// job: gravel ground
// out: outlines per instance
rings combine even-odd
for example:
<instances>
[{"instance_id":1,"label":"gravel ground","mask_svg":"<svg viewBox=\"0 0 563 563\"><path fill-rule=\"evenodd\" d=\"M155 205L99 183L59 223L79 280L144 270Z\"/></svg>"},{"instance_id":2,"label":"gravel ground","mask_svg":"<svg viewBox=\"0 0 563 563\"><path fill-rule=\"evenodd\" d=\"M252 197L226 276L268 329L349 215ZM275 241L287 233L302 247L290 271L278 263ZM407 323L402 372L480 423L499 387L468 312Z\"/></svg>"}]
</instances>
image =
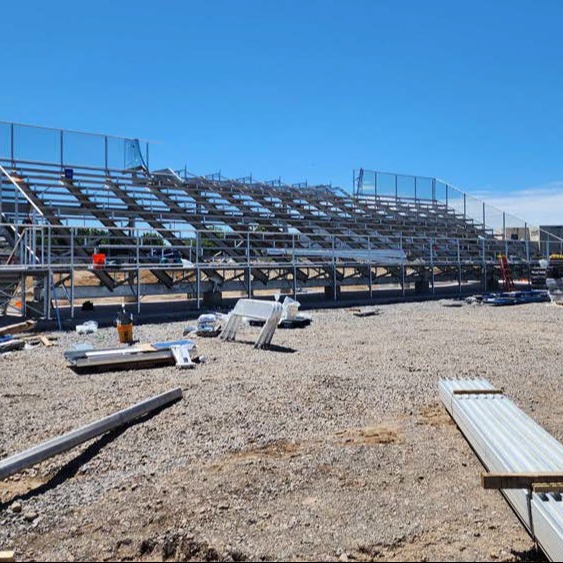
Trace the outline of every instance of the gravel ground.
<instances>
[{"instance_id":1,"label":"gravel ground","mask_svg":"<svg viewBox=\"0 0 563 563\"><path fill-rule=\"evenodd\" d=\"M184 400L142 422L54 458L0 483L0 549L15 549L17 560L205 560L520 561L543 560L500 494L480 489L481 465L438 401L437 382L442 377L480 376L505 389L518 405L561 441L563 437L563 404L560 399L563 308L541 304L496 308L482 306L444 307L439 301L381 306L379 316L357 318L347 309L311 311L315 322L304 330L277 330L273 350L255 351L251 344L260 329L246 328L235 343L199 338L197 350L209 360L188 371L165 368L77 375L66 366L63 351L84 340L99 347L116 345L116 329L100 329L96 335L59 334L59 346L22 351L0 358L0 457L5 457L178 385L184 389ZM135 337L144 342L179 338L185 323L135 326Z\"/></svg>"}]
</instances>

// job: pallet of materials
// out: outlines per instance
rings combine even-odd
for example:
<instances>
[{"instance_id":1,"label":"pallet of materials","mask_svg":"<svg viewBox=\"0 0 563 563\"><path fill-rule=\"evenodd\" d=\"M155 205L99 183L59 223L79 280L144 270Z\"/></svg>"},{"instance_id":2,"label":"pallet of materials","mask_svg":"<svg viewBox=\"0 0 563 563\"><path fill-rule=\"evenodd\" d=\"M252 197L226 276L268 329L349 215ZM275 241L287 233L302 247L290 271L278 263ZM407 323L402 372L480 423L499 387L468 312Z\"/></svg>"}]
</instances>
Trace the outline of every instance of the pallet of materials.
<instances>
[{"instance_id":1,"label":"pallet of materials","mask_svg":"<svg viewBox=\"0 0 563 563\"><path fill-rule=\"evenodd\" d=\"M189 354L195 347L195 343L191 340L186 339L176 341L160 342L124 347L105 349L87 349L69 350L64 354L72 369L80 373L90 371L102 371L124 369L137 369L175 365L179 367L185 367Z\"/></svg>"}]
</instances>

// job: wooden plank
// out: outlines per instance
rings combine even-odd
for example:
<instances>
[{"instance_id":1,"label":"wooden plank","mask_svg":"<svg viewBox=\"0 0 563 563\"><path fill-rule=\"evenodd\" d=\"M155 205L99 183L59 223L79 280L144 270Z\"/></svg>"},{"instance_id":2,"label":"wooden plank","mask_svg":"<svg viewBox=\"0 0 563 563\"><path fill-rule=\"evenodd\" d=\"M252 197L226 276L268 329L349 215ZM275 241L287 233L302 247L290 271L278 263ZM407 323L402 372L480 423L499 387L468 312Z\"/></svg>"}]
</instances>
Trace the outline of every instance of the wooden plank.
<instances>
[{"instance_id":1,"label":"wooden plank","mask_svg":"<svg viewBox=\"0 0 563 563\"><path fill-rule=\"evenodd\" d=\"M30 330L36 326L37 322L35 321L26 321L24 322L18 323L1 328L0 329L0 336L10 334L14 334Z\"/></svg>"},{"instance_id":2,"label":"wooden plank","mask_svg":"<svg viewBox=\"0 0 563 563\"><path fill-rule=\"evenodd\" d=\"M40 340L43 344L44 346L49 347L56 345L47 337L45 336L40 336Z\"/></svg>"},{"instance_id":3,"label":"wooden plank","mask_svg":"<svg viewBox=\"0 0 563 563\"><path fill-rule=\"evenodd\" d=\"M453 395L479 395L500 394L504 394L503 390L497 389L457 389L453 391Z\"/></svg>"},{"instance_id":4,"label":"wooden plank","mask_svg":"<svg viewBox=\"0 0 563 563\"><path fill-rule=\"evenodd\" d=\"M108 366L109 370L122 364L126 364L135 363L141 365L144 363L161 362L167 362L174 363L173 355L170 350L163 350L152 352L141 352L137 351L136 353L115 355L114 354L102 355L98 355L93 357L89 356L75 360L72 364L74 367L81 368L100 366Z\"/></svg>"},{"instance_id":5,"label":"wooden plank","mask_svg":"<svg viewBox=\"0 0 563 563\"><path fill-rule=\"evenodd\" d=\"M531 489L534 484L563 485L563 472L557 472L555 473L485 473L481 475L482 485L484 489Z\"/></svg>"},{"instance_id":6,"label":"wooden plank","mask_svg":"<svg viewBox=\"0 0 563 563\"><path fill-rule=\"evenodd\" d=\"M532 488L533 492L546 494L549 493L563 493L563 483L533 483Z\"/></svg>"},{"instance_id":7,"label":"wooden plank","mask_svg":"<svg viewBox=\"0 0 563 563\"><path fill-rule=\"evenodd\" d=\"M0 563L10 563L15 561L15 556L14 551L0 551Z\"/></svg>"},{"instance_id":8,"label":"wooden plank","mask_svg":"<svg viewBox=\"0 0 563 563\"><path fill-rule=\"evenodd\" d=\"M48 441L23 452L0 461L0 481L5 478L23 469L71 449L104 433L126 425L136 419L156 410L169 405L180 400L183 396L181 388L176 388L159 395L155 396L90 424Z\"/></svg>"}]
</instances>

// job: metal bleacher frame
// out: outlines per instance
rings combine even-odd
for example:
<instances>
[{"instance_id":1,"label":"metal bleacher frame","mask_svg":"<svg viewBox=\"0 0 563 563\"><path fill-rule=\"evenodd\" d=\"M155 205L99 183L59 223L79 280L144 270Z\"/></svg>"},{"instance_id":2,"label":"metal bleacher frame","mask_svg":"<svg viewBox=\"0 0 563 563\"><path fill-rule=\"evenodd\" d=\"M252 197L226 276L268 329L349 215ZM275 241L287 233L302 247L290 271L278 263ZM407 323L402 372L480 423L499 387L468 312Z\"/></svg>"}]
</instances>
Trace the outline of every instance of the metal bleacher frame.
<instances>
[{"instance_id":1,"label":"metal bleacher frame","mask_svg":"<svg viewBox=\"0 0 563 563\"><path fill-rule=\"evenodd\" d=\"M223 292L242 292L250 297L257 292L287 292L295 297L299 292L321 290L332 300L344 298L343 290L363 291L371 298L387 291L401 297L413 292L432 295L451 285L460 293L478 284L484 290L494 282L498 254L505 254L517 276L529 277L530 265L542 257L539 242L532 240L530 227L497 210L440 180L396 175L362 170L355 172L353 194L328 185L284 184L280 179L261 183L250 176L233 181L218 174L198 177L185 170L149 170L149 142L135 139L0 122L0 304L4 313L19 296L19 312L25 316L32 307L35 313L51 318L51 300L67 302L71 318L77 300L133 297L140 311L142 296L172 294L190 298L198 309L209 299ZM512 227L523 227L524 240L512 240L507 235ZM91 258L95 252L107 254L106 265L94 265ZM502 227L488 225L487 214L502 216ZM399 193L399 183L409 178L410 193ZM25 294L31 279L35 288L33 301ZM562 248L563 240L552 237L551 249ZM482 208L482 218L470 212ZM387 178L387 189L383 189L381 179Z\"/></svg>"}]
</instances>

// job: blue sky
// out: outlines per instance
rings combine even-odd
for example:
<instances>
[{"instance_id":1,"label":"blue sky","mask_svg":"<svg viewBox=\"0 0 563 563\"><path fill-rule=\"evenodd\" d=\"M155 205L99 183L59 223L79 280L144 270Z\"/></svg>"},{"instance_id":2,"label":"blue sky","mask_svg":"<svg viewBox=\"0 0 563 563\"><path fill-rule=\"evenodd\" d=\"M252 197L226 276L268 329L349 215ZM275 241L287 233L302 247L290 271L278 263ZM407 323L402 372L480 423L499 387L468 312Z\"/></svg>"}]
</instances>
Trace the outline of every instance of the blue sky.
<instances>
[{"instance_id":1,"label":"blue sky","mask_svg":"<svg viewBox=\"0 0 563 563\"><path fill-rule=\"evenodd\" d=\"M11 2L3 5L1 119L160 140L152 149L152 165L187 167L198 174L218 171L234 177L250 174L262 179L281 178L286 181L332 182L350 188L352 169L361 167L441 177L472 192L487 196L534 222L563 223L562 199L563 79L563 43L560 39L563 3L557 0L521 1L491 1L281 0L122 2L101 0L94 3L64 2ZM529 207L535 193L548 203L538 209Z\"/></svg>"}]
</instances>

